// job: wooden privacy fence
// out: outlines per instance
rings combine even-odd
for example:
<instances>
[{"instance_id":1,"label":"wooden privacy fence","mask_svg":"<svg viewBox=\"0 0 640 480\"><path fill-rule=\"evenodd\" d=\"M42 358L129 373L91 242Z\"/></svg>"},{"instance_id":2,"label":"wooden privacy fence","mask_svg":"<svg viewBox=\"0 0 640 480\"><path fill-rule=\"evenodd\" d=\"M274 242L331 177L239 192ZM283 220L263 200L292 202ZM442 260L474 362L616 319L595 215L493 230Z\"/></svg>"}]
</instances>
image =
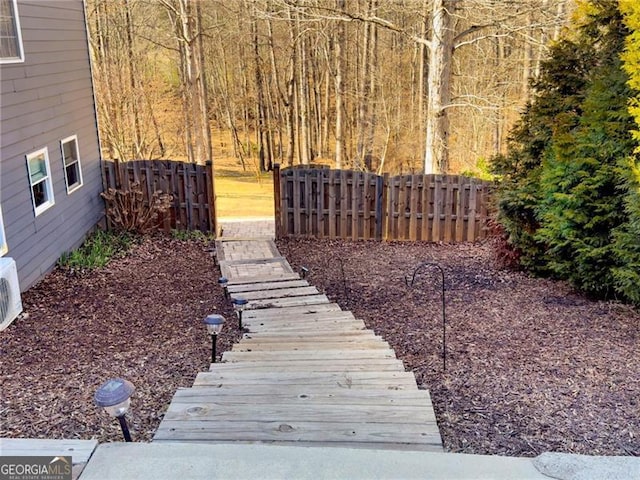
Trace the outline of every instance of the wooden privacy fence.
<instances>
[{"instance_id":1,"label":"wooden privacy fence","mask_svg":"<svg viewBox=\"0 0 640 480\"><path fill-rule=\"evenodd\" d=\"M160 227L167 231L171 229L198 230L205 232L215 232L215 214L213 178L212 164L200 165L190 163L167 160L138 160L129 162L107 161L103 162L105 189L112 188L123 190L130 190L133 183L139 183L146 202L154 192L160 190L173 196L172 207L168 213L159 217L158 222Z\"/></svg>"},{"instance_id":2,"label":"wooden privacy fence","mask_svg":"<svg viewBox=\"0 0 640 480\"><path fill-rule=\"evenodd\" d=\"M486 224L491 183L473 178L454 175L426 175L380 176L365 172L341 170L289 168L280 170L277 164L274 170L275 207L277 236L294 235L304 235L324 238L433 241L452 242L475 241L487 237Z\"/></svg>"}]
</instances>

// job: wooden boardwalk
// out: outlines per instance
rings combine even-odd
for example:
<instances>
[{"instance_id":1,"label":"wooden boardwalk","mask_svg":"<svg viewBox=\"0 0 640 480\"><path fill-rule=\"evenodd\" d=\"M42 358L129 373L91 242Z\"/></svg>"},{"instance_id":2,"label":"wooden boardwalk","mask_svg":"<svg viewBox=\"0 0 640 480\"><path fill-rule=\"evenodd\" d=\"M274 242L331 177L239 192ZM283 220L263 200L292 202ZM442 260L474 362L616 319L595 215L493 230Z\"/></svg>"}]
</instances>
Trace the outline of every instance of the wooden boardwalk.
<instances>
[{"instance_id":1,"label":"wooden boardwalk","mask_svg":"<svg viewBox=\"0 0 640 480\"><path fill-rule=\"evenodd\" d=\"M209 372L199 373L192 388L182 389L176 393L154 437L153 442L166 441L219 443L228 442L275 442L279 444L337 446L442 451L442 443L428 391L418 389L413 373L407 372L389 345L349 312L342 309L293 271L270 239L219 241L217 249L221 271L229 280L229 294L246 298L250 302L243 314L243 325L247 330L240 342L222 356L223 362L212 364ZM235 322L229 320L225 328L233 328Z\"/></svg>"}]
</instances>

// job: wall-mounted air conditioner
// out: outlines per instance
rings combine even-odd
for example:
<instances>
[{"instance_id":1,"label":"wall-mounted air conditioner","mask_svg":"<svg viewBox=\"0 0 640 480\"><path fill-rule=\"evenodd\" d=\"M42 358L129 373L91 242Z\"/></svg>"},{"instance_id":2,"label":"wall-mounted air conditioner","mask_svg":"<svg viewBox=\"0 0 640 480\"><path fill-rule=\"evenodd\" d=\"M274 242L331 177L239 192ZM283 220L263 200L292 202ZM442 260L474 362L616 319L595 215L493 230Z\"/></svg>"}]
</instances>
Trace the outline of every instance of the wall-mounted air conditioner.
<instances>
[{"instance_id":1,"label":"wall-mounted air conditioner","mask_svg":"<svg viewBox=\"0 0 640 480\"><path fill-rule=\"evenodd\" d=\"M22 306L16 266L15 262L12 258L0 257L0 331L4 330L22 311Z\"/></svg>"}]
</instances>

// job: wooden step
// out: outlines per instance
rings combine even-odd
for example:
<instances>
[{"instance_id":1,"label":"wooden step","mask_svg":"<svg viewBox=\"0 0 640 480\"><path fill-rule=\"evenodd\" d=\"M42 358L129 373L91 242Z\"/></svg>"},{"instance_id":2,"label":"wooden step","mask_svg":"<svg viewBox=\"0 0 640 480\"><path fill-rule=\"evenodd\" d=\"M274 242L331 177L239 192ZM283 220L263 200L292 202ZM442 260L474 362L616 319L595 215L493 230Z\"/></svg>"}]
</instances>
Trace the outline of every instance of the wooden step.
<instances>
[{"instance_id":1,"label":"wooden step","mask_svg":"<svg viewBox=\"0 0 640 480\"><path fill-rule=\"evenodd\" d=\"M336 388L350 388L355 383L362 382L373 385L380 383L385 386L388 382L416 385L415 378L412 373L401 370L384 371L380 370L362 371L337 368L325 371L320 370L312 372L306 372L299 370L289 370L285 367L279 370L267 372L263 371L243 370L227 371L215 369L209 372L202 372L198 374L194 386L200 386L199 381L206 381L208 386L216 382L230 385L234 383L244 384L255 381L256 384L295 384L298 380L301 385L327 385Z\"/></svg>"},{"instance_id":2,"label":"wooden step","mask_svg":"<svg viewBox=\"0 0 640 480\"><path fill-rule=\"evenodd\" d=\"M218 372L199 372L194 382L194 387L203 386L216 386L220 388L242 385L276 384L281 385L321 385L333 388L343 388L347 389L358 388L374 388L394 390L411 388L417 389L414 375L410 372L394 371L389 372L383 371L370 372L352 371L344 371L340 372L284 372L280 374L276 372L258 372L253 375L249 374L230 374L226 377Z\"/></svg>"},{"instance_id":3,"label":"wooden step","mask_svg":"<svg viewBox=\"0 0 640 480\"><path fill-rule=\"evenodd\" d=\"M321 294L316 287L310 286L305 287L299 287L268 290L245 292L237 292L231 294L232 298L240 297L250 301L256 300L273 299L279 299L315 295Z\"/></svg>"},{"instance_id":4,"label":"wooden step","mask_svg":"<svg viewBox=\"0 0 640 480\"><path fill-rule=\"evenodd\" d=\"M236 278L232 277L228 277L228 287L235 285L244 285L258 283L266 283L286 281L295 280L300 280L301 277L296 273L280 273L282 274L264 275L258 275L251 277L242 277Z\"/></svg>"},{"instance_id":5,"label":"wooden step","mask_svg":"<svg viewBox=\"0 0 640 480\"><path fill-rule=\"evenodd\" d=\"M287 280L288 281L241 284L228 285L227 289L230 294L236 293L260 291L264 291L278 289L301 287L306 287L310 285L306 280Z\"/></svg>"},{"instance_id":6,"label":"wooden step","mask_svg":"<svg viewBox=\"0 0 640 480\"><path fill-rule=\"evenodd\" d=\"M306 341L292 342L271 342L261 343L258 341L242 341L232 347L231 351L244 352L271 351L287 351L328 350L351 349L389 349L390 347L387 342L380 340L367 341L335 342L334 343Z\"/></svg>"},{"instance_id":7,"label":"wooden step","mask_svg":"<svg viewBox=\"0 0 640 480\"><path fill-rule=\"evenodd\" d=\"M309 360L314 359L330 361L333 359L372 359L385 358L396 359L394 351L390 349L382 350L345 350L339 349L337 350L321 350L273 352L269 351L251 352L240 352L228 351L223 354L222 358L224 362L258 362L268 360Z\"/></svg>"},{"instance_id":8,"label":"wooden step","mask_svg":"<svg viewBox=\"0 0 640 480\"><path fill-rule=\"evenodd\" d=\"M210 371L226 372L230 371L256 373L271 373L275 371L292 372L301 372L305 371L341 373L347 371L367 371L371 372L382 371L405 371L404 364L398 359L384 359L369 359L365 364L359 359L354 359L332 360L330 363L325 360L274 360L257 362L245 362L219 363L211 364Z\"/></svg>"},{"instance_id":9,"label":"wooden step","mask_svg":"<svg viewBox=\"0 0 640 480\"><path fill-rule=\"evenodd\" d=\"M324 303L326 304L321 304L302 306L280 307L255 309L253 310L245 310L243 313L243 318L267 318L285 316L298 315L302 316L312 314L324 312L341 312L343 311L339 305L335 303Z\"/></svg>"},{"instance_id":10,"label":"wooden step","mask_svg":"<svg viewBox=\"0 0 640 480\"><path fill-rule=\"evenodd\" d=\"M312 405L318 404L325 405L339 404L348 405L373 405L388 406L392 405L409 406L431 406L431 400L428 390L395 390L333 389L329 390L324 387L302 386L294 386L284 390L278 385L266 385L270 388L247 388L223 389L208 387L186 388L177 390L172 403L185 403L212 402L216 404L252 404L256 405L271 404L295 405L299 404Z\"/></svg>"},{"instance_id":11,"label":"wooden step","mask_svg":"<svg viewBox=\"0 0 640 480\"><path fill-rule=\"evenodd\" d=\"M314 346L322 349L326 349L328 345L336 345L335 349L345 348L349 349L359 345L365 346L369 345L373 348L381 348L381 345L389 345L382 338L374 335L344 338L339 335L328 335L324 337L300 338L300 335L287 337L281 336L279 340L272 340L278 337L270 337L271 341L261 339L259 333L256 333L254 338L241 339L235 346L239 348L249 348L252 346L262 349L282 349L283 346L290 345L295 348L302 348L307 349Z\"/></svg>"},{"instance_id":12,"label":"wooden step","mask_svg":"<svg viewBox=\"0 0 640 480\"><path fill-rule=\"evenodd\" d=\"M361 329L367 329L363 321L349 318L328 318L306 319L284 319L280 320L276 319L243 319L243 326L254 332L269 330L274 331L282 331L289 328L302 328L329 331L334 331L333 336L337 336L340 328L345 327Z\"/></svg>"},{"instance_id":13,"label":"wooden step","mask_svg":"<svg viewBox=\"0 0 640 480\"><path fill-rule=\"evenodd\" d=\"M192 420L201 421L224 421L232 419L234 422L255 421L311 422L316 421L344 423L387 423L422 424L435 421L435 416L427 409L422 406L378 405L354 405L334 403L330 404L270 404L266 403L258 405L252 404L239 404L231 405L220 403L216 403L212 400L208 402L186 403L180 403L172 402L165 414L164 418L168 421Z\"/></svg>"},{"instance_id":14,"label":"wooden step","mask_svg":"<svg viewBox=\"0 0 640 480\"><path fill-rule=\"evenodd\" d=\"M195 385L192 387L183 389L192 391L195 396L199 390L205 390L217 392L222 396L228 395L251 396L267 396L279 394L284 395L339 395L356 394L356 392L363 392L366 394L376 395L383 399L394 398L397 393L412 393L423 391L415 388L382 388L374 384L350 388L335 386L330 388L322 384L308 384L304 385L286 384L260 383L253 385L241 384L229 385L221 385L216 383L208 385Z\"/></svg>"},{"instance_id":15,"label":"wooden step","mask_svg":"<svg viewBox=\"0 0 640 480\"><path fill-rule=\"evenodd\" d=\"M329 304L330 302L327 296L323 294L318 294L316 295L309 295L296 297L272 299L254 300L249 301L246 308L250 310L255 309L265 309L277 307L306 306L321 304Z\"/></svg>"},{"instance_id":16,"label":"wooden step","mask_svg":"<svg viewBox=\"0 0 640 480\"><path fill-rule=\"evenodd\" d=\"M335 336L329 331L324 332L299 334L292 334L285 332L271 332L253 333L251 332L243 334L241 341L254 341L262 343L273 342L294 342L299 340L317 342L335 342ZM371 339L384 340L381 336L376 335L372 330L365 329L345 334L341 334L339 338L343 341L362 340L367 340Z\"/></svg>"},{"instance_id":17,"label":"wooden step","mask_svg":"<svg viewBox=\"0 0 640 480\"><path fill-rule=\"evenodd\" d=\"M285 443L294 441L296 445L303 445L303 442L311 442L315 446L365 446L369 448L386 448L421 449L435 451L442 451L442 443L435 422L418 424L414 423L405 424L397 423L347 423L319 421L314 422L266 421L228 421L196 421L192 420L182 421L163 421L155 436L153 441L194 441L200 443L238 441L254 442L256 441Z\"/></svg>"},{"instance_id":18,"label":"wooden step","mask_svg":"<svg viewBox=\"0 0 640 480\"><path fill-rule=\"evenodd\" d=\"M250 315L251 312L244 311L243 314L243 320L249 323L262 322L269 322L275 324L279 322L300 322L298 323L308 322L316 320L330 320L341 319L356 320L355 316L350 312L340 311L331 311L302 314L290 314L286 312L279 316L274 315L270 316L254 316Z\"/></svg>"}]
</instances>

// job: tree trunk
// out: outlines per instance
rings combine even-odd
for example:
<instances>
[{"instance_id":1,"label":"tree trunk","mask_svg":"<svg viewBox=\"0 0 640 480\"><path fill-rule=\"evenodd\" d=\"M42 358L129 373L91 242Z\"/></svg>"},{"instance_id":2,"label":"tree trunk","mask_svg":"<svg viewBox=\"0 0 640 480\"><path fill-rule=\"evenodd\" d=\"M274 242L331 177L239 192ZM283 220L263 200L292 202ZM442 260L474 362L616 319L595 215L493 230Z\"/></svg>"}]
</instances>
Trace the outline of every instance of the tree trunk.
<instances>
[{"instance_id":1,"label":"tree trunk","mask_svg":"<svg viewBox=\"0 0 640 480\"><path fill-rule=\"evenodd\" d=\"M451 20L455 7L452 0L434 0L432 14L432 29L428 76L428 92L424 170L424 174L441 173L447 173L449 164L448 151L449 122L447 108L450 102L451 62L453 50L453 34L451 26Z\"/></svg>"},{"instance_id":2,"label":"tree trunk","mask_svg":"<svg viewBox=\"0 0 640 480\"><path fill-rule=\"evenodd\" d=\"M335 127L335 169L341 169L344 163L345 151L345 127L344 123L345 113L343 102L344 102L344 78L345 74L344 59L344 55L346 44L346 35L345 31L346 27L344 22L339 22L337 37L335 44ZM339 11L344 11L345 5L345 0L336 0L336 6Z\"/></svg>"},{"instance_id":3,"label":"tree trunk","mask_svg":"<svg viewBox=\"0 0 640 480\"><path fill-rule=\"evenodd\" d=\"M299 14L296 14L296 32L297 41L296 45L297 55L298 77L297 82L298 92L297 96L298 106L298 126L297 131L298 135L299 155L299 162L304 165L310 164L309 123L309 99L308 76L307 47L307 43L301 28Z\"/></svg>"}]
</instances>

